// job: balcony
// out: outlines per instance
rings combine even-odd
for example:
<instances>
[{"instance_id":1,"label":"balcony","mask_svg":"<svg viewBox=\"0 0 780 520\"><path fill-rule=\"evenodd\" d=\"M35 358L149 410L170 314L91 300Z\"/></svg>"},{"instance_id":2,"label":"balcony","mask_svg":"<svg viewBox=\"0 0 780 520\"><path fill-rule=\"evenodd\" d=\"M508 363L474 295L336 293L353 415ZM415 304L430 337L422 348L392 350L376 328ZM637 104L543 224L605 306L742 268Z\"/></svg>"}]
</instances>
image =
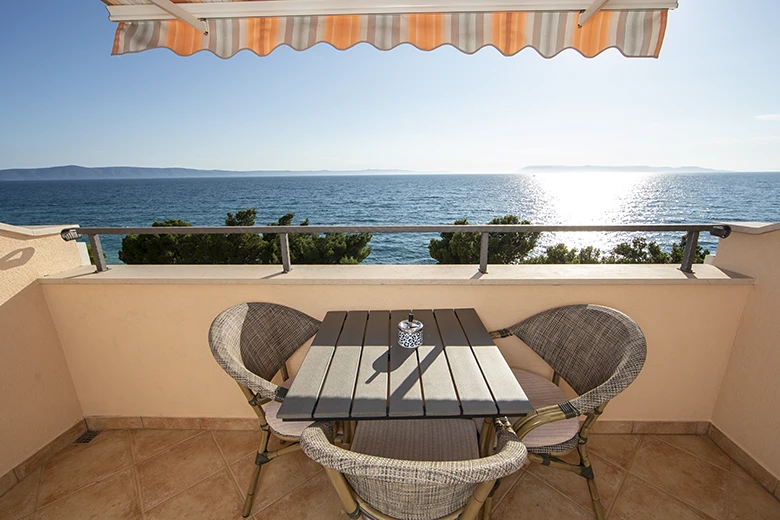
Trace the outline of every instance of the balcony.
<instances>
[{"instance_id":1,"label":"balcony","mask_svg":"<svg viewBox=\"0 0 780 520\"><path fill-rule=\"evenodd\" d=\"M84 266L77 245L59 238L62 227L24 228L0 225L0 323L3 333L0 367L1 438L0 459L0 519L86 518L97 507L101 518L202 518L204 503L214 518L237 518L257 436L255 419L234 382L213 361L206 340L209 323L222 309L242 301L274 301L322 318L328 309L475 307L488 328L500 328L544 309L574 303L595 303L617 308L637 320L648 340L648 358L642 373L632 386L611 403L597 425L592 447L608 518L780 518L780 463L778 398L780 282L777 259L780 252L780 225L741 224L721 243L712 264L695 266L693 275L670 265L547 265L491 266L486 275L473 266L296 266L286 275L279 266L115 266L101 273ZM535 466L519 472L500 485L493 518L535 517L591 518L586 485L576 477ZM341 518L340 503L321 471L302 454L273 461L263 478L291 483L285 494L268 494L269 486L261 487L254 518ZM496 340L509 364L549 376L547 365L515 339ZM103 431L87 444L73 444L87 429ZM289 362L293 373L303 357L306 345Z\"/></svg>"}]
</instances>

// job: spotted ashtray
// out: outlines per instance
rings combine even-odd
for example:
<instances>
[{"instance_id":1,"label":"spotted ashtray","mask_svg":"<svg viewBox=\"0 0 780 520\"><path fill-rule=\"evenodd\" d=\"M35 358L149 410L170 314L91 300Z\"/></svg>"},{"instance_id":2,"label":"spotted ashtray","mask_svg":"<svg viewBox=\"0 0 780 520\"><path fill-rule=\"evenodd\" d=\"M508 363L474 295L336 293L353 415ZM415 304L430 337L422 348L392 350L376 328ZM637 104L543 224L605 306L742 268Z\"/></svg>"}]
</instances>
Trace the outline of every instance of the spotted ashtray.
<instances>
[{"instance_id":1,"label":"spotted ashtray","mask_svg":"<svg viewBox=\"0 0 780 520\"><path fill-rule=\"evenodd\" d=\"M414 315L410 313L408 319L403 321L399 322L398 327L399 346L410 349L414 349L422 345L423 341L423 324L419 321L414 319Z\"/></svg>"}]
</instances>

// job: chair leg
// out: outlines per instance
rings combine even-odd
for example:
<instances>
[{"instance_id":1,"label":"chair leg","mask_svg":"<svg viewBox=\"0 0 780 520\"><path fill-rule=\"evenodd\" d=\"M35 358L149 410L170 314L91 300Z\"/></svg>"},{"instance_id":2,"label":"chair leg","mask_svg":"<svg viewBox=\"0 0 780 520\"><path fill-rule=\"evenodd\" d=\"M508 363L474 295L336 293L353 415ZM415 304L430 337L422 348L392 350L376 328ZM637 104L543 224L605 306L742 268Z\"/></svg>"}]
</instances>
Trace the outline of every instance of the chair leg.
<instances>
[{"instance_id":1,"label":"chair leg","mask_svg":"<svg viewBox=\"0 0 780 520\"><path fill-rule=\"evenodd\" d=\"M266 425L261 426L261 441L256 455L255 464L247 492L247 494L242 512L242 517L247 518L250 516L257 488L262 466L269 461L267 449L270 433L269 427Z\"/></svg>"},{"instance_id":2,"label":"chair leg","mask_svg":"<svg viewBox=\"0 0 780 520\"><path fill-rule=\"evenodd\" d=\"M485 500L483 508L482 520L489 520L491 516L492 510L492 503L493 497L499 486L501 482L501 479L497 479Z\"/></svg>"},{"instance_id":3,"label":"chair leg","mask_svg":"<svg viewBox=\"0 0 780 520\"><path fill-rule=\"evenodd\" d=\"M584 477L587 481L594 509L595 515L597 520L604 520L605 518L604 512L601 504L594 473L588 456L586 444L587 437L581 439L578 445L578 451L580 458L580 466L582 469L580 475Z\"/></svg>"},{"instance_id":4,"label":"chair leg","mask_svg":"<svg viewBox=\"0 0 780 520\"><path fill-rule=\"evenodd\" d=\"M351 493L350 488L344 476L339 472L325 466L325 471L336 491L349 518L353 520L358 520L362 517L361 510L357 502Z\"/></svg>"}]
</instances>

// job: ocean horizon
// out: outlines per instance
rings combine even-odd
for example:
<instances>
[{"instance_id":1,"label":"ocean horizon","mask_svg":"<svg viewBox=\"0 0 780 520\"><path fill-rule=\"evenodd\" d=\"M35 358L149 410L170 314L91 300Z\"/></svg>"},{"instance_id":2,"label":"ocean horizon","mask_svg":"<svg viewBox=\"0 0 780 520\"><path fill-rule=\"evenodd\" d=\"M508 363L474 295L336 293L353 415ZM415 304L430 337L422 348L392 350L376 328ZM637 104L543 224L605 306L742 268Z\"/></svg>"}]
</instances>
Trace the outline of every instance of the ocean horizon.
<instances>
[{"instance_id":1,"label":"ocean horizon","mask_svg":"<svg viewBox=\"0 0 780 520\"><path fill-rule=\"evenodd\" d=\"M19 180L0 184L0 222L15 225L54 224L109 227L150 226L154 221L181 219L196 225L223 225L226 213L248 208L257 208L257 225L269 224L288 212L296 213L295 224L308 218L312 225L394 225L449 224L464 217L472 224L483 224L510 213L535 224L676 224L733 221L761 221L780 222L780 172L619 172L546 171L503 174L387 173L226 177L59 180ZM428 255L427 244L437 234L375 234L371 244L373 251L364 264L412 264L436 262ZM579 248L592 245L606 252L619 243L640 235L657 242L667 251L680 239L681 233L544 233L534 254L542 253L543 247L560 243ZM118 264L122 236L101 236L108 263ZM714 253L718 239L702 233L700 244Z\"/></svg>"}]
</instances>

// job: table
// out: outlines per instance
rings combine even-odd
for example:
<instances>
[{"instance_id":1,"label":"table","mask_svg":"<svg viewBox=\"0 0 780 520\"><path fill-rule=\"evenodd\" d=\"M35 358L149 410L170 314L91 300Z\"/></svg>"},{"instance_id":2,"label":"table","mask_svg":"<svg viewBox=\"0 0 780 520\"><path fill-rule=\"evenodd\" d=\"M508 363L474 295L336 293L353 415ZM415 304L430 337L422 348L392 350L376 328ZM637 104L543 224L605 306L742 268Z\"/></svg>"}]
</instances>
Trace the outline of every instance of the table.
<instances>
[{"instance_id":1,"label":"table","mask_svg":"<svg viewBox=\"0 0 780 520\"><path fill-rule=\"evenodd\" d=\"M408 318L409 310L377 311L333 311L327 313L277 414L282 420L359 420L397 418L464 418L526 415L534 409L474 309L437 309L433 310L413 310L414 316L424 324L423 345L413 350L398 346L397 323Z\"/></svg>"}]
</instances>

